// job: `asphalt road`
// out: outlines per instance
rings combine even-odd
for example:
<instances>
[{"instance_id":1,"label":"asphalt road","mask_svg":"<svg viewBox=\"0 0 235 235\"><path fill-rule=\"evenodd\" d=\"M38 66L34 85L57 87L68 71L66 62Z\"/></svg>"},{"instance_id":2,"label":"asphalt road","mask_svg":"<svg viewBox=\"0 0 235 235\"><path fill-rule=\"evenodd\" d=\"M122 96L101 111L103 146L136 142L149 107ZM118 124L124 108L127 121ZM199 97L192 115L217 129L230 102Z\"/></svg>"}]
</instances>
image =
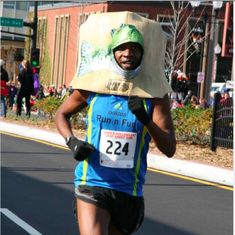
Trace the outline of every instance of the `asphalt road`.
<instances>
[{"instance_id":1,"label":"asphalt road","mask_svg":"<svg viewBox=\"0 0 235 235\"><path fill-rule=\"evenodd\" d=\"M39 235L74 235L78 234L75 221L73 215L73 170L76 163L73 159L69 151L55 147L29 140L6 135L1 135L1 235L24 235L28 234ZM174 176L148 171L147 175L145 188L146 214L144 222L137 235L233 235L233 194L231 190L227 190L187 180Z\"/></svg>"}]
</instances>

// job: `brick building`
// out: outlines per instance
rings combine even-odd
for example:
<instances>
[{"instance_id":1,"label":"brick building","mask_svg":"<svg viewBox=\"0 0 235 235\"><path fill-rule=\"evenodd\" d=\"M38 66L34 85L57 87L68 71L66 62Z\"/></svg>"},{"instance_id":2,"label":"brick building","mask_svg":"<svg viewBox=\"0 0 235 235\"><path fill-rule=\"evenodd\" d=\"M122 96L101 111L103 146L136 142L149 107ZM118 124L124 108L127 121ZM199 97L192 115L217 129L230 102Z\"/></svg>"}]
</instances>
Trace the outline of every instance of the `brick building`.
<instances>
[{"instance_id":1,"label":"brick building","mask_svg":"<svg viewBox=\"0 0 235 235\"><path fill-rule=\"evenodd\" d=\"M158 21L163 22L163 27L167 33L169 24L173 18L173 12L171 4L167 1L157 2L113 2L105 1L100 3L81 4L77 3L61 3L53 6L49 5L40 6L38 9L38 28L37 47L40 48L41 62L41 69L40 73L42 81L47 85L54 84L57 88L63 84L68 86L74 75L77 67L78 50L79 40L79 27L87 18L90 14L94 14L102 12L125 11L133 11L145 17ZM196 27L205 31L207 23L209 27L207 51L209 48L209 37L211 33L210 28L216 23L211 21L216 19L210 13L212 8L211 3L194 9L188 4L185 17L181 22L182 28L175 42L181 41L186 33L191 33L195 28L196 22L199 22ZM186 40L178 52L181 56L176 67L187 73L190 77L194 94L198 93L199 86L197 82L197 74L201 69L204 55L202 55L203 48L200 49L200 53L195 53L190 57L189 43L192 43ZM231 79L231 72L230 75L232 64L232 58L225 58L219 57L217 61L218 66L217 73L217 77L224 76L229 80ZM223 26L225 9L224 3L216 16L217 28L216 34L212 34L216 38L216 42L222 45ZM208 58L203 62L208 64ZM185 23L189 19L191 20L185 24ZM205 43L199 46L205 46ZM190 40L191 36L187 36ZM209 56L207 52L207 57Z\"/></svg>"}]
</instances>

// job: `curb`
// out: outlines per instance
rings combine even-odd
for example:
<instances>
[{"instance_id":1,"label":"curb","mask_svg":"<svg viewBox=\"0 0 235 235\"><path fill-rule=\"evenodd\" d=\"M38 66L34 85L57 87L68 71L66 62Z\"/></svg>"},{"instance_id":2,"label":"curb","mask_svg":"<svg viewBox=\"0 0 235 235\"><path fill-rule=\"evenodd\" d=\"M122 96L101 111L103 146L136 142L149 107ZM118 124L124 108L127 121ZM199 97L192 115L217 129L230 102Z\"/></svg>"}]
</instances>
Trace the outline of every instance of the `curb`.
<instances>
[{"instance_id":1,"label":"curb","mask_svg":"<svg viewBox=\"0 0 235 235\"><path fill-rule=\"evenodd\" d=\"M175 173L181 175L187 176L220 184L231 186L234 184L233 177L233 170L226 169L218 167L211 166L204 164L187 161L173 158L169 158L159 155L152 154L148 154L147 162L149 167L159 170ZM60 145L66 147L63 137L58 133L35 128L27 126L14 124L6 122L0 121L0 131L16 134L22 136L29 137Z\"/></svg>"}]
</instances>

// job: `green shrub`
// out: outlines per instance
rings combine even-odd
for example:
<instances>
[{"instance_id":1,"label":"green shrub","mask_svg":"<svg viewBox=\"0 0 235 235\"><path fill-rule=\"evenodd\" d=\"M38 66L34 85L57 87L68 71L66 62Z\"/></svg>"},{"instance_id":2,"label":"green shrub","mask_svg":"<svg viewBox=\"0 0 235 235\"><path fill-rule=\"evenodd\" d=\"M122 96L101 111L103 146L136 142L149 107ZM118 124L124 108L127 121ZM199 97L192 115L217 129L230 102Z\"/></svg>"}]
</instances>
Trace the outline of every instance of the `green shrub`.
<instances>
[{"instance_id":1,"label":"green shrub","mask_svg":"<svg viewBox=\"0 0 235 235\"><path fill-rule=\"evenodd\" d=\"M59 99L54 97L50 97L50 96L43 99L37 101L35 105L35 107L41 111L45 114L48 115L50 121L52 121L54 117L54 115L59 107L62 103L63 102Z\"/></svg>"},{"instance_id":2,"label":"green shrub","mask_svg":"<svg viewBox=\"0 0 235 235\"><path fill-rule=\"evenodd\" d=\"M211 128L212 122L212 109L197 109L193 108L190 106L184 106L186 107L179 108L172 110L172 116L177 140L182 141L188 141L192 143L193 144L198 144L209 145L210 141Z\"/></svg>"},{"instance_id":3,"label":"green shrub","mask_svg":"<svg viewBox=\"0 0 235 235\"><path fill-rule=\"evenodd\" d=\"M212 109L195 109L190 106L184 106L186 107L179 108L172 110L172 115L177 141L186 141L192 144L210 145L210 139L212 119ZM38 101L37 101L35 105L37 109L38 109L48 116L50 121L53 121L54 115L59 107L59 106L65 101L54 97L47 97L43 99ZM85 129L85 117L87 112L87 108L85 108L79 112L71 117L71 122L74 128Z\"/></svg>"},{"instance_id":4,"label":"green shrub","mask_svg":"<svg viewBox=\"0 0 235 235\"><path fill-rule=\"evenodd\" d=\"M60 105L62 104L67 97L63 98L65 99L60 99L53 97L51 97L49 96L36 102L35 107L42 112L47 116L49 117L49 121L53 121L54 117L55 114ZM85 119L84 121L87 112L87 108L84 108L79 112L71 116L71 123L74 128L78 128L83 129L85 128Z\"/></svg>"}]
</instances>

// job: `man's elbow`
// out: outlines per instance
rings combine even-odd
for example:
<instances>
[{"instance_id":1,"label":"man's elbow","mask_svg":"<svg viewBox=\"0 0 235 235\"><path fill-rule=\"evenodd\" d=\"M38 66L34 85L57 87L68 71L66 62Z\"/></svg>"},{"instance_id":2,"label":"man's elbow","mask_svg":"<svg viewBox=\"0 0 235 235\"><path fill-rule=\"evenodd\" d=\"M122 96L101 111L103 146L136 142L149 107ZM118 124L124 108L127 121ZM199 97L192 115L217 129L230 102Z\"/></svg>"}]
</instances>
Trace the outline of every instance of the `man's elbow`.
<instances>
[{"instance_id":1,"label":"man's elbow","mask_svg":"<svg viewBox=\"0 0 235 235\"><path fill-rule=\"evenodd\" d=\"M176 143L173 143L172 146L168 146L168 147L169 148L165 149L165 154L168 158L172 158L174 155L176 151Z\"/></svg>"},{"instance_id":2,"label":"man's elbow","mask_svg":"<svg viewBox=\"0 0 235 235\"><path fill-rule=\"evenodd\" d=\"M172 158L174 155L176 151L176 148L175 148L172 150L167 152L166 155L168 158Z\"/></svg>"}]
</instances>

